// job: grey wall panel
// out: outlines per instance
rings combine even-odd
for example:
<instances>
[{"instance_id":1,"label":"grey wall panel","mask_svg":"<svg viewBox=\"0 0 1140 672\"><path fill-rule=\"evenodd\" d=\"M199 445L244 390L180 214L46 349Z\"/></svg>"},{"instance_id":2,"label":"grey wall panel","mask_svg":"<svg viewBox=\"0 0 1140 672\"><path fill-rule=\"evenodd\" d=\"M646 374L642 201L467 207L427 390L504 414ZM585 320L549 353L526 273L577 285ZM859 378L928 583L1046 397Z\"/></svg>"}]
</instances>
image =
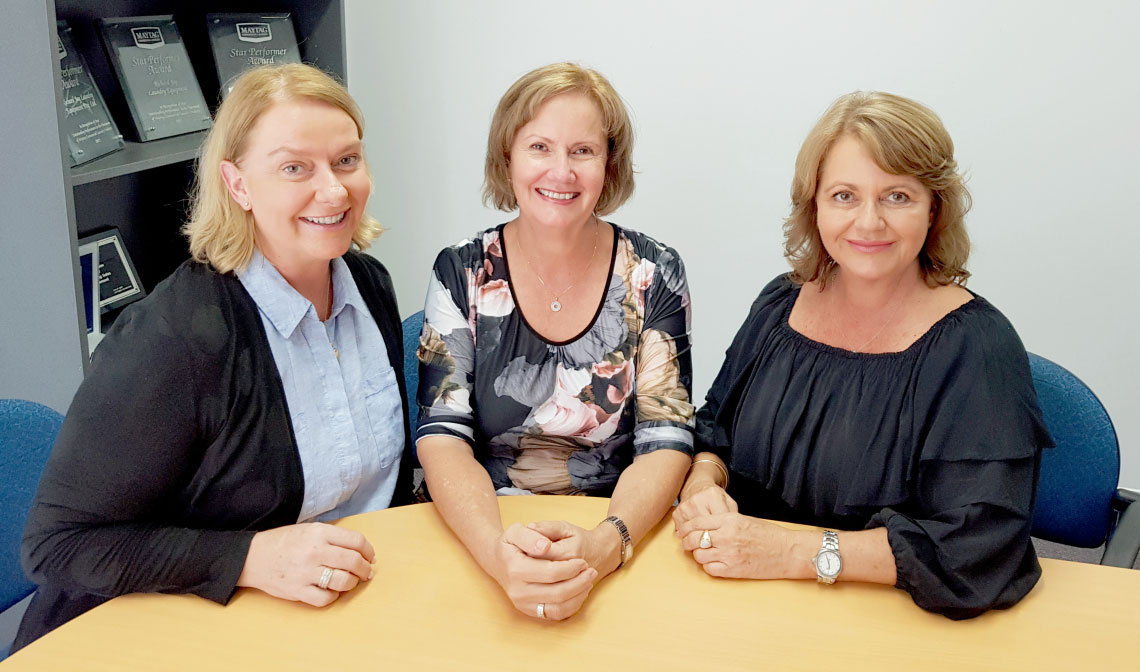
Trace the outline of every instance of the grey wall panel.
<instances>
[{"instance_id":1,"label":"grey wall panel","mask_svg":"<svg viewBox=\"0 0 1140 672\"><path fill-rule=\"evenodd\" d=\"M59 73L55 49L54 7L51 2L20 0L5 6L5 18L0 28L0 145L3 149L4 176L0 185L0 397L29 398L64 412L83 376L83 351L80 336L77 282L71 195L58 128L58 92L54 84Z\"/></svg>"}]
</instances>

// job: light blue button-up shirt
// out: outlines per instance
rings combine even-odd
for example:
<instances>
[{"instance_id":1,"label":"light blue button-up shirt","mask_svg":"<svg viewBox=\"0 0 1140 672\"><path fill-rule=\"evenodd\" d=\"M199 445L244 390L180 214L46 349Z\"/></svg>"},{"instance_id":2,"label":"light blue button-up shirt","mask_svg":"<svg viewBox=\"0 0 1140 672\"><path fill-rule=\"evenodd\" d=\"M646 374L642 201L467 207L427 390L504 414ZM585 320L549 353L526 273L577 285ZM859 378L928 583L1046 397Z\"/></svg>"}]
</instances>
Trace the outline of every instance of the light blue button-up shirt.
<instances>
[{"instance_id":1,"label":"light blue button-up shirt","mask_svg":"<svg viewBox=\"0 0 1140 672\"><path fill-rule=\"evenodd\" d=\"M329 520L388 507L394 493L404 441L404 417L395 373L387 356L384 340L343 259L332 260L333 304L329 321L321 322L312 303L295 290L259 251L255 251L252 261L238 276L258 307L283 385L303 469L304 497L298 521Z\"/></svg>"}]
</instances>

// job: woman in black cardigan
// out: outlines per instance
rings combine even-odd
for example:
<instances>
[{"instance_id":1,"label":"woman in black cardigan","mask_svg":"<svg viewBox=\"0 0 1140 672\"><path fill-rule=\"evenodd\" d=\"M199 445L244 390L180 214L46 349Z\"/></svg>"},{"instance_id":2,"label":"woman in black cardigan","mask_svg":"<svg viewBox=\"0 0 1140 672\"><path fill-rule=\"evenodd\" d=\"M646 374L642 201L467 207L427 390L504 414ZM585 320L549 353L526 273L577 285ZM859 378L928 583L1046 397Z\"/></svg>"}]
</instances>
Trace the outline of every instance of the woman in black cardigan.
<instances>
[{"instance_id":1,"label":"woman in black cardigan","mask_svg":"<svg viewBox=\"0 0 1140 672\"><path fill-rule=\"evenodd\" d=\"M362 534L316 522L411 501L400 319L388 274L380 263L360 252L381 232L378 223L363 212L372 184L362 153L362 114L343 86L309 65L288 65L255 69L240 78L219 110L199 163L192 218L186 226L192 257L145 299L125 310L94 354L91 371L78 390L40 484L25 532L21 556L26 573L40 586L22 621L15 649L111 597L132 592L192 593L223 604L243 585L283 598L323 606L372 576L373 548Z\"/></svg>"}]
</instances>

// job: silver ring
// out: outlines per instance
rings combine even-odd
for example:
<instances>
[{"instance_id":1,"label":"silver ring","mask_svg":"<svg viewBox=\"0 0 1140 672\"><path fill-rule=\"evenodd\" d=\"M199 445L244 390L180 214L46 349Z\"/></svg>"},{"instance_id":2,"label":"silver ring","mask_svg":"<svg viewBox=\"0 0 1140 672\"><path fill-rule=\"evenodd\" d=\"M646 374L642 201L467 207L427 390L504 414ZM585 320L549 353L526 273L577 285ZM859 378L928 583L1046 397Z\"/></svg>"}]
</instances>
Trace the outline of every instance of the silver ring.
<instances>
[{"instance_id":1,"label":"silver ring","mask_svg":"<svg viewBox=\"0 0 1140 672\"><path fill-rule=\"evenodd\" d=\"M536 609L536 614L539 619L545 619L545 607L544 603L538 603Z\"/></svg>"},{"instance_id":2,"label":"silver ring","mask_svg":"<svg viewBox=\"0 0 1140 672\"><path fill-rule=\"evenodd\" d=\"M705 530L700 538L699 547L703 549L707 549L712 547L712 542L709 530Z\"/></svg>"},{"instance_id":3,"label":"silver ring","mask_svg":"<svg viewBox=\"0 0 1140 672\"><path fill-rule=\"evenodd\" d=\"M333 574L334 570L328 567L325 567L320 580L318 584L318 587L323 590L328 589L328 586Z\"/></svg>"}]
</instances>

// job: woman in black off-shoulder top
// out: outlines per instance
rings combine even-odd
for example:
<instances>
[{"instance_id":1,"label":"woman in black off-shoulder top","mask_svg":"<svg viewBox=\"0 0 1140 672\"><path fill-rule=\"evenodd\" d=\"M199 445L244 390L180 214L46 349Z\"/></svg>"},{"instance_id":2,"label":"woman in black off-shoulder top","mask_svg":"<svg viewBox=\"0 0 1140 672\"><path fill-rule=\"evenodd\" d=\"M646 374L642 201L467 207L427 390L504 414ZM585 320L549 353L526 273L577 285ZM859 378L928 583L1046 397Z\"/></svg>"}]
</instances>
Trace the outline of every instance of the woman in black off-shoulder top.
<instances>
[{"instance_id":1,"label":"woman in black off-shoulder top","mask_svg":"<svg viewBox=\"0 0 1140 672\"><path fill-rule=\"evenodd\" d=\"M985 299L964 289L969 243L962 220L970 201L954 162L952 142L935 113L916 102L890 94L854 92L836 101L808 137L797 160L792 213L785 227L786 252L794 271L769 283L752 306L697 417L698 451L673 517L684 546L710 575L747 578L814 578L825 583L846 580L892 584L908 592L920 607L957 619L1016 604L1035 584L1041 571L1029 538L1041 450L1052 445L1038 408L1024 348L1009 321ZM829 528L824 532L787 530L758 518L794 521Z\"/></svg>"}]
</instances>

